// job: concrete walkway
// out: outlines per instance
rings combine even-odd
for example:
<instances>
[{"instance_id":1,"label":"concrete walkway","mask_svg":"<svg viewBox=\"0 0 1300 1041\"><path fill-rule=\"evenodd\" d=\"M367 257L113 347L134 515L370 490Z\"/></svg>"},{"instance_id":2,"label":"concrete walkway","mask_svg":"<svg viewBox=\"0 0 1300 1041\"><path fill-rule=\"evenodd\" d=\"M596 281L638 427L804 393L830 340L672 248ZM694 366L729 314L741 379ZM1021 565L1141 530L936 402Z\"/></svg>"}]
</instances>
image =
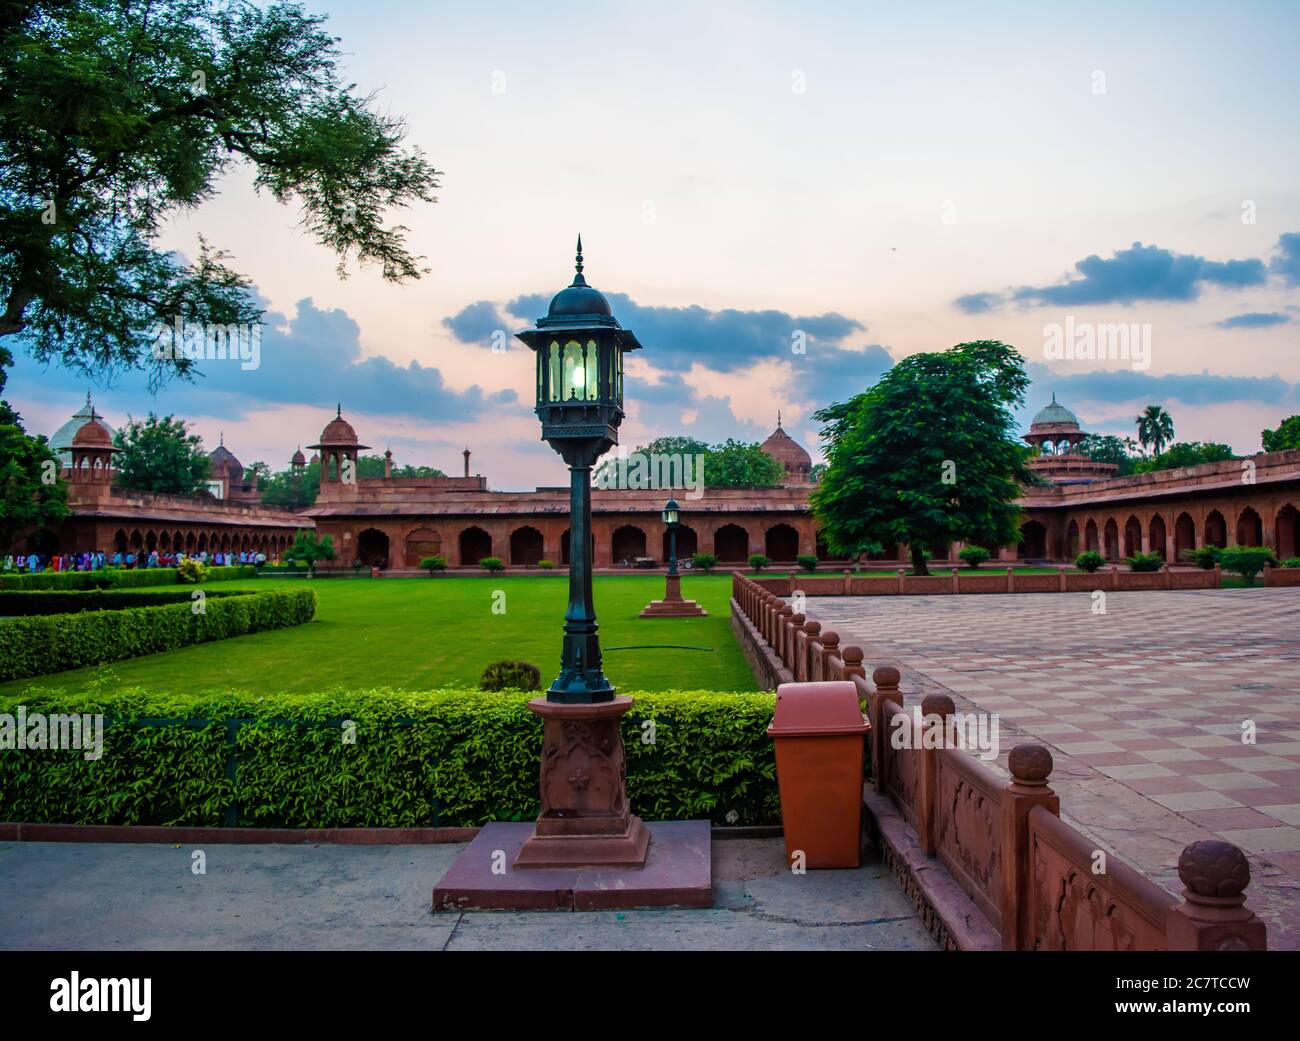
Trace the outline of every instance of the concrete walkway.
<instances>
[{"instance_id":1,"label":"concrete walkway","mask_svg":"<svg viewBox=\"0 0 1300 1041\"><path fill-rule=\"evenodd\" d=\"M781 840L728 840L713 842L714 906L713 910L574 913L431 913L432 886L464 846L209 845L205 847L144 844L2 843L0 851L0 949L194 949L571 950L814 950L931 949L935 946L906 896L879 863L844 871L816 871L797 876L786 870ZM206 875L192 873L196 850L206 857Z\"/></svg>"}]
</instances>

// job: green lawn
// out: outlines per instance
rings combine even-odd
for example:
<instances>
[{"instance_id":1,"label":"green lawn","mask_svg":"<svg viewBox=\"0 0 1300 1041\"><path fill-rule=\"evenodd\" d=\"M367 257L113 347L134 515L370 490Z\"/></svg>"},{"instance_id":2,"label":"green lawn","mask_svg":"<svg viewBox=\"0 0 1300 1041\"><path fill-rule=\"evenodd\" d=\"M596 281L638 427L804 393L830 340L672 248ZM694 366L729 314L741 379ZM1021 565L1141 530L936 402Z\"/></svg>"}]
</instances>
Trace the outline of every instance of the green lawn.
<instances>
[{"instance_id":1,"label":"green lawn","mask_svg":"<svg viewBox=\"0 0 1300 1041\"><path fill-rule=\"evenodd\" d=\"M214 584L221 590L313 587L320 602L315 620L306 625L205 644L173 652L2 684L0 691L13 694L31 686L61 689L83 688L97 679L111 689L136 685L163 691L229 690L307 692L338 688L390 687L412 689L475 685L486 664L506 658L527 660L540 667L545 688L557 674L568 581L566 576L411 579L256 579ZM709 613L709 618L641 620L636 616L649 601L663 596L663 576L596 577L595 592L606 673L617 687L628 691L673 689L754 690L757 686L730 629L729 607L730 576L683 576L683 596L698 600ZM504 592L504 615L492 611L496 591Z\"/></svg>"}]
</instances>

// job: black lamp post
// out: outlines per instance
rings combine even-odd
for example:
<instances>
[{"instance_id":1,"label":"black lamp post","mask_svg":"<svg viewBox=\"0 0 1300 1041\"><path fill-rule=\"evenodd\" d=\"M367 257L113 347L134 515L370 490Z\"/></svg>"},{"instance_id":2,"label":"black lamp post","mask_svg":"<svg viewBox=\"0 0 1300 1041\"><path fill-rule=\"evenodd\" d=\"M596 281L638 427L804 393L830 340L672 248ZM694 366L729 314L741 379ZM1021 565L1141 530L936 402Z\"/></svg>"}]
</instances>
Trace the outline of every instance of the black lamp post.
<instances>
[{"instance_id":1,"label":"black lamp post","mask_svg":"<svg viewBox=\"0 0 1300 1041\"><path fill-rule=\"evenodd\" d=\"M665 505L662 512L662 519L669 533L669 563L667 575L674 576L678 575L676 548L676 539L677 529L680 523L680 514L679 505L675 499L670 498Z\"/></svg>"},{"instance_id":2,"label":"black lamp post","mask_svg":"<svg viewBox=\"0 0 1300 1041\"><path fill-rule=\"evenodd\" d=\"M536 412L542 423L542 438L560 454L571 470L570 577L560 674L547 692L547 701L569 704L590 704L614 700L615 690L603 673L592 587L590 473L597 459L618 442L617 432L623 418L623 352L641 348L633 332L619 326L605 297L584 279L581 239L579 235L574 281L551 300L547 316L537 320L536 328L516 335L536 353Z\"/></svg>"}]
</instances>

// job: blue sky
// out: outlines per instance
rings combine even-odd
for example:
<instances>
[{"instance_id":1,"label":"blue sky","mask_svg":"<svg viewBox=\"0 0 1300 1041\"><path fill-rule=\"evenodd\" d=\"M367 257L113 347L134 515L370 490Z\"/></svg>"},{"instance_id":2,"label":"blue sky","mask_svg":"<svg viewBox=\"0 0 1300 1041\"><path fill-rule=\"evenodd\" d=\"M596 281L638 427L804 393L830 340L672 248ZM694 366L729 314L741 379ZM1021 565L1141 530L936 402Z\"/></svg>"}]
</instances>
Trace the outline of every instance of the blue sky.
<instances>
[{"instance_id":1,"label":"blue sky","mask_svg":"<svg viewBox=\"0 0 1300 1041\"><path fill-rule=\"evenodd\" d=\"M1020 348L1034 377L1028 413L1056 394L1093 429L1128 434L1134 414L1153 401L1171 410L1178 436L1258 449L1259 431L1300 410L1300 114L1300 4L819 4L773 3L550 4L310 2L342 40L348 76L409 125L410 137L444 173L438 204L392 214L432 270L422 281L392 287L364 268L340 281L333 258L298 230L295 210L254 194L247 171L230 176L215 198L167 227L166 245L192 254L200 233L229 252L268 304L262 367L254 373L214 367L193 385L172 385L153 398L130 376L91 389L113 422L154 409L186 415L211 445L221 431L240 459L282 462L317 434L339 400L366 442L408 461L457 470L463 446L496 488L560 482L561 466L537 441L527 349L491 351L493 333L523 328L570 277L574 235L583 232L589 277L646 346L633 365L624 440L632 445L661 434L762 439L782 408L787 428L816 453L815 409L864 388L897 358L967 340L997 337ZM1151 330L1151 367L1045 358L1045 325L1137 323ZM20 360L8 391L34 430L52 431L83 401L87 379ZM806 354L791 353L794 335L805 336Z\"/></svg>"}]
</instances>

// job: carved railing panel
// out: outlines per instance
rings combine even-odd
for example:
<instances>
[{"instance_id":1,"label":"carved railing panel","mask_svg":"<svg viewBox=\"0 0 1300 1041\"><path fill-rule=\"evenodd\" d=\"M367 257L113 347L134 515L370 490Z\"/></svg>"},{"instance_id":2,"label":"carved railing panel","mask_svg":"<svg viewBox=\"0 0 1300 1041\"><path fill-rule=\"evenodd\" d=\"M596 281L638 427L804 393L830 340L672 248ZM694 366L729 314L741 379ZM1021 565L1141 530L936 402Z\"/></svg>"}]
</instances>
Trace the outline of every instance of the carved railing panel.
<instances>
[{"instance_id":1,"label":"carved railing panel","mask_svg":"<svg viewBox=\"0 0 1300 1041\"><path fill-rule=\"evenodd\" d=\"M1000 835L1000 781L985 768L967 758L961 750L944 749L939 752L937 762L937 794L935 808L935 840L937 856L954 879L994 925L1000 925L1001 882Z\"/></svg>"},{"instance_id":2,"label":"carved railing panel","mask_svg":"<svg viewBox=\"0 0 1300 1041\"><path fill-rule=\"evenodd\" d=\"M1105 857L1104 871L1093 870L1102 863L1091 843L1055 815L1037 806L1029 813L1029 904L1030 950L1166 950L1165 926L1170 908L1178 903L1177 899L1114 857Z\"/></svg>"}]
</instances>

